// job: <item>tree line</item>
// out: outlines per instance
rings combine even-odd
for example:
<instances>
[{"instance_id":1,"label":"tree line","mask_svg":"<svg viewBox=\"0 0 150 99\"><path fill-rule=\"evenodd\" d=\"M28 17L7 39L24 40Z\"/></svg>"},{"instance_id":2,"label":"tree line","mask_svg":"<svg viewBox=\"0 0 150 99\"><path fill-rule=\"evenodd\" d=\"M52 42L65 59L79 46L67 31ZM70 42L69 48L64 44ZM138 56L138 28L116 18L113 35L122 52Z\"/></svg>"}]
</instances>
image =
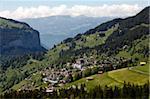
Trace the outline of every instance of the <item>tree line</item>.
<instances>
[{"instance_id":1,"label":"tree line","mask_svg":"<svg viewBox=\"0 0 150 99\"><path fill-rule=\"evenodd\" d=\"M14 91L12 90L1 95L0 97L1 99L8 98L42 98L48 98L53 99L60 98L73 99L77 98L82 99L97 99L95 98L102 99L114 99L118 98L122 99L126 98L127 99L148 99L149 95L149 82L145 83L144 85L140 85L128 83L124 82L123 87L113 86L107 86L107 85L104 87L99 86L95 86L93 89L87 90L86 85L84 84L79 85L81 86L73 86L67 89L63 89L55 90L51 93L50 92L46 92L45 89L28 90Z\"/></svg>"}]
</instances>

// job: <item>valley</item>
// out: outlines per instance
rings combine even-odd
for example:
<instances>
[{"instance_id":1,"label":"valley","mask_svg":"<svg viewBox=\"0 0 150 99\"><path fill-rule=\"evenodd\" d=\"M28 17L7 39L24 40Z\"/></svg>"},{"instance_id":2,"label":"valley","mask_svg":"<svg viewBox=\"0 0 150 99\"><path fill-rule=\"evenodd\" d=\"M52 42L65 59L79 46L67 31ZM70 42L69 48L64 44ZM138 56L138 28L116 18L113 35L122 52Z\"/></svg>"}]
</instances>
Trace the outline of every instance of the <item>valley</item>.
<instances>
[{"instance_id":1,"label":"valley","mask_svg":"<svg viewBox=\"0 0 150 99\"><path fill-rule=\"evenodd\" d=\"M95 90L106 92L107 93L101 96L105 96L112 94L111 92L115 91L120 92L120 97L126 96L131 98L133 94L128 94L124 91L129 91L134 90L138 98L139 97L146 97L149 95L147 93L149 82L149 28L150 26L148 20L149 15L148 15L150 7L146 7L140 12L132 17L128 17L123 19L119 18L108 21L101 24L92 29L88 30L84 33L80 33L73 37L68 38L62 41L58 44L53 47L49 50L44 49L41 45L39 40L37 37L37 41L33 41L28 40L30 36L24 36L26 37L30 44L26 43L15 43L14 41L19 39L19 41L24 42L24 39L20 39L19 37L25 37L21 36L15 38L9 41L8 44L3 44L4 48L10 46L5 46L13 42L16 47L14 51L10 48L7 52L8 53L12 51L13 54L17 54L19 49L19 55L22 54L25 56L10 57L0 58L6 61L1 61L0 68L0 92L6 96L14 93L19 95L24 94L25 96L31 93L33 93L32 95L38 97L37 92L41 98L45 98L50 97L52 93L52 98L60 97L67 98L65 97L71 98L72 97L76 98L80 97L92 97L96 96L94 93ZM21 31L24 35L36 32L38 38L38 31L32 29L29 25L25 24L25 28L23 22L20 28L18 25L22 23L17 21L18 24L15 23L16 21L12 24L9 18L9 22L5 22L6 24L5 26L1 21L0 30L4 31L3 33L11 33L6 31L8 28L13 30L17 28L17 31ZM77 90L80 90L82 92L77 95L72 91L78 92ZM30 47L29 54L23 54L26 50L28 53L28 47ZM63 96L67 91L70 95ZM32 42L38 42L37 46ZM27 48L21 47L26 44ZM20 32L12 32L20 34ZM45 96L41 94L46 94L47 96L43 97ZM3 30L3 27L7 28ZM42 51L39 53L36 51ZM135 91L136 87L138 91ZM118 88L115 90L113 89Z\"/></svg>"},{"instance_id":2,"label":"valley","mask_svg":"<svg viewBox=\"0 0 150 99\"><path fill-rule=\"evenodd\" d=\"M52 16L48 17L34 18L21 19L19 20L27 23L40 32L40 37L42 45L44 45L47 49L51 49L53 46L58 44L65 39L71 37L73 37L79 33L84 33L85 31L98 25L101 23L105 22L105 21L113 19L112 17L93 17L81 16L77 16L73 17L68 15L61 15L57 16Z\"/></svg>"}]
</instances>

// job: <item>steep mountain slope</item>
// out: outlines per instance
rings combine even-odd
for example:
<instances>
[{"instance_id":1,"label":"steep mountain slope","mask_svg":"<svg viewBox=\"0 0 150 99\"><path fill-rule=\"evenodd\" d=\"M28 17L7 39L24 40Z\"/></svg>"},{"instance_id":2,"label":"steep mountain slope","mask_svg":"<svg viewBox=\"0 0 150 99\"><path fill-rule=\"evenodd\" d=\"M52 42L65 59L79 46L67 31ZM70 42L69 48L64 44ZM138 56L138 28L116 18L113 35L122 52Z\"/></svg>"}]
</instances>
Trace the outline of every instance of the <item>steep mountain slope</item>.
<instances>
[{"instance_id":1,"label":"steep mountain slope","mask_svg":"<svg viewBox=\"0 0 150 99\"><path fill-rule=\"evenodd\" d=\"M101 23L111 19L113 18L107 17L94 17L78 16L74 17L68 16L63 15L65 16L54 16L46 17L31 19L22 19L21 21L27 22L29 24L34 28L38 30L40 33L41 43L48 47L48 48L52 48L54 44L56 44L55 45L59 43L63 40L69 37L72 37L78 34L78 33L82 33L89 29L94 27L100 24Z\"/></svg>"},{"instance_id":2,"label":"steep mountain slope","mask_svg":"<svg viewBox=\"0 0 150 99\"><path fill-rule=\"evenodd\" d=\"M143 38L148 38L149 30L149 7L146 8L136 15L135 16L123 19L115 19L111 21L104 23L100 25L95 28L88 31L83 34L78 35L73 38L71 38L64 40L64 44L69 45L73 48L64 52L64 55L69 55L70 52L72 56L72 53L81 52L80 54L81 56L81 53L85 53L87 52L83 49L87 49L87 51L92 50L96 50L98 54L99 53L104 53L108 55L111 55L117 53L120 49L121 51L124 46L128 46L128 48L131 48L134 40L140 39ZM146 53L148 56L148 52L146 51L145 55ZM87 44L88 42L92 42L92 43ZM100 43L102 42L103 40L103 43ZM76 48L78 47L78 50ZM99 42L100 40L101 42ZM79 47L77 46L81 46ZM146 50L148 49L144 49ZM91 40L92 38L92 41ZM72 46L73 45L75 46Z\"/></svg>"},{"instance_id":3,"label":"steep mountain slope","mask_svg":"<svg viewBox=\"0 0 150 99\"><path fill-rule=\"evenodd\" d=\"M44 51L46 50L40 45L39 32L31 28L28 24L19 22L14 20L2 18L0 16L0 49L1 53L0 53L1 55L12 56L22 55L32 53Z\"/></svg>"},{"instance_id":4,"label":"steep mountain slope","mask_svg":"<svg viewBox=\"0 0 150 99\"><path fill-rule=\"evenodd\" d=\"M33 54L33 56L38 56L38 58L40 54L46 51L47 50L43 47L42 47L40 43L39 32L30 27L28 24L20 22L10 19L8 19L0 17L0 79L0 94L1 92L1 87L3 90L4 86L5 85L6 85L5 87L6 89L13 84L15 84L19 81L16 79L21 79L23 76L20 71L16 68L22 68L28 61ZM8 70L7 67L14 68L13 70ZM6 72L6 76L5 74ZM7 82L9 83L6 83Z\"/></svg>"}]
</instances>

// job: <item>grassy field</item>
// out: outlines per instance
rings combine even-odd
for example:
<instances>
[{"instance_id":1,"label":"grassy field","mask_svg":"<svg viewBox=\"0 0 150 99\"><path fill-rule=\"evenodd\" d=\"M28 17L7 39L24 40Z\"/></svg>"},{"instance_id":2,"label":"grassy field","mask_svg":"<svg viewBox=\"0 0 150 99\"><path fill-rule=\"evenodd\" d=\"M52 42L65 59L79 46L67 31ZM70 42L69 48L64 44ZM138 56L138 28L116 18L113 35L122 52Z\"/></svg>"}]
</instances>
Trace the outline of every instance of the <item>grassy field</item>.
<instances>
[{"instance_id":1,"label":"grassy field","mask_svg":"<svg viewBox=\"0 0 150 99\"><path fill-rule=\"evenodd\" d=\"M33 82L36 86L40 86L42 84L41 80L42 82L42 77L40 73L35 73L31 76L31 80L23 80L19 83L14 85L12 88L12 89L17 90L23 86L24 85L31 84ZM44 84L43 83L43 85L44 85Z\"/></svg>"},{"instance_id":2,"label":"grassy field","mask_svg":"<svg viewBox=\"0 0 150 99\"><path fill-rule=\"evenodd\" d=\"M145 84L145 81L146 83L149 79L148 75L140 74L140 73L129 70L126 68L125 69L115 70L117 71L112 71L108 73L109 77L110 77L119 82L122 83L125 81L125 82L129 82L141 85L141 84Z\"/></svg>"},{"instance_id":3,"label":"grassy field","mask_svg":"<svg viewBox=\"0 0 150 99\"><path fill-rule=\"evenodd\" d=\"M131 57L130 53L129 53L125 51L120 51L117 55L117 57L121 57L124 56L122 57L127 58Z\"/></svg>"},{"instance_id":4,"label":"grassy field","mask_svg":"<svg viewBox=\"0 0 150 99\"><path fill-rule=\"evenodd\" d=\"M76 49L80 49L82 47L88 47L92 48L92 47L100 45L105 43L106 39L118 28L116 26L115 28L111 28L106 31L105 32L105 37L101 37L97 36L99 35L99 32L94 33L96 34L91 34L87 36L88 35L82 35L82 37L80 38L87 40L85 42L80 40L78 41L76 41Z\"/></svg>"},{"instance_id":5,"label":"grassy field","mask_svg":"<svg viewBox=\"0 0 150 99\"><path fill-rule=\"evenodd\" d=\"M27 84L27 81L25 80L21 81L20 83L13 86L12 89L17 90L23 86L23 85Z\"/></svg>"},{"instance_id":6,"label":"grassy field","mask_svg":"<svg viewBox=\"0 0 150 99\"><path fill-rule=\"evenodd\" d=\"M86 78L83 78L74 82L70 83L65 85L64 88L65 88L69 87L73 85L84 84L87 86L87 89L90 89L96 86L97 85L106 86L104 85L112 86L116 86L114 85L119 86L123 85L122 84L117 82L118 81L115 81L107 75L109 74L107 73L103 73L105 74L98 74L90 76L93 77L93 80L89 81L86 80Z\"/></svg>"},{"instance_id":7,"label":"grassy field","mask_svg":"<svg viewBox=\"0 0 150 99\"><path fill-rule=\"evenodd\" d=\"M144 66L139 66L133 68L136 70L138 70L146 73L149 74L149 64L148 63Z\"/></svg>"},{"instance_id":8,"label":"grassy field","mask_svg":"<svg viewBox=\"0 0 150 99\"><path fill-rule=\"evenodd\" d=\"M135 40L132 45L134 46L125 49L121 51L119 51L119 54L118 52L117 57L132 58L137 58L142 61L147 61L148 60L146 56L145 58L143 53L140 52L142 52L146 49L149 48L149 42L148 44L149 40L149 37L145 37L147 38L139 39Z\"/></svg>"},{"instance_id":9,"label":"grassy field","mask_svg":"<svg viewBox=\"0 0 150 99\"><path fill-rule=\"evenodd\" d=\"M86 78L83 78L74 82L64 85L63 88L65 88L69 87L73 85L77 85L84 84L88 87L86 88L89 89L93 88L97 85L106 86L104 85L113 86L120 86L120 88L123 84L125 80L125 82L130 82L132 83L141 85L145 83L149 80L149 75L145 75L134 71L129 70L126 68L122 68L124 69L120 69L112 71L102 74L98 74L90 76L91 77L93 77L93 80L89 81L86 80ZM137 66L132 69L135 69L140 68L140 70L146 70L148 69L148 66ZM146 72L148 71L144 71Z\"/></svg>"}]
</instances>

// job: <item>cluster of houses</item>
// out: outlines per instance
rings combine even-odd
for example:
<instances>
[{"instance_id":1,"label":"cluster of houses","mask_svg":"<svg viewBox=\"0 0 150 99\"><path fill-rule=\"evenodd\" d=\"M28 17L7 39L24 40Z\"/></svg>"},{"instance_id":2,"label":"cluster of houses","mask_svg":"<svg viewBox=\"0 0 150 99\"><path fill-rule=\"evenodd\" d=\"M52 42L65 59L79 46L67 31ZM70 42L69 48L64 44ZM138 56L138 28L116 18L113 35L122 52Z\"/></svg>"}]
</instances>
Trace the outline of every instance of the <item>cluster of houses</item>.
<instances>
[{"instance_id":1,"label":"cluster of houses","mask_svg":"<svg viewBox=\"0 0 150 99\"><path fill-rule=\"evenodd\" d=\"M75 61L76 62L71 64L73 65L70 65L74 68L78 69L82 71L89 67L97 64L97 61L92 57L88 58L80 58Z\"/></svg>"},{"instance_id":2,"label":"cluster of houses","mask_svg":"<svg viewBox=\"0 0 150 99\"><path fill-rule=\"evenodd\" d=\"M56 88L54 87L62 86L66 83L70 82L72 78L74 73L79 71L83 71L87 69L87 68L91 68L95 67L95 66L103 69L106 68L117 69L117 66L119 66L119 64L127 62L131 60L131 59L120 58L108 57L104 59L100 60L97 60L92 57L88 58L83 57L81 58L76 59L73 63L69 62L65 64L66 67L65 68L61 68L57 69L53 67L50 66L41 71L41 74L43 78L42 79L43 83L47 83L49 85L46 88L46 92L51 92ZM88 82L88 80L92 80L94 78L87 78L89 77L86 78ZM141 65L146 64L146 62L140 62ZM101 74L105 71L99 71L98 74ZM67 68L67 67L71 67L72 68Z\"/></svg>"},{"instance_id":3,"label":"cluster of houses","mask_svg":"<svg viewBox=\"0 0 150 99\"><path fill-rule=\"evenodd\" d=\"M67 70L66 68L59 69L55 69L50 67L48 68L47 68L44 70L42 72L43 79L42 79L44 83L49 83L53 86L54 86L59 83L65 84L65 83L69 82L68 79L64 79L70 76L69 75L73 74L72 73L72 71L71 70Z\"/></svg>"},{"instance_id":4,"label":"cluster of houses","mask_svg":"<svg viewBox=\"0 0 150 99\"><path fill-rule=\"evenodd\" d=\"M77 59L75 63L72 63L72 67L75 68L80 69L78 70L82 70L84 66L87 62L88 61L83 58L79 58L81 59Z\"/></svg>"},{"instance_id":5,"label":"cluster of houses","mask_svg":"<svg viewBox=\"0 0 150 99\"><path fill-rule=\"evenodd\" d=\"M82 71L86 69L87 68L94 66L99 66L97 67L105 68L109 67L110 69L110 67L114 69L116 69L119 64L125 62L129 61L131 59L117 58L112 57L114 58L109 57L108 59L100 60L95 60L92 56L90 59L82 58L77 59L76 62L71 65L73 66L71 67L76 68Z\"/></svg>"},{"instance_id":6,"label":"cluster of houses","mask_svg":"<svg viewBox=\"0 0 150 99\"><path fill-rule=\"evenodd\" d=\"M52 67L46 68L42 71L43 79L42 79L44 83L50 83L48 84L52 86L50 87L61 86L66 83L70 82L71 78L70 76L72 76L74 72L74 70L83 71L87 69L87 68L91 68L95 66L102 68L107 68L107 67L115 69L117 68L117 64L121 63L123 61L128 61L124 59L111 58L103 60L96 61L93 57L89 57L91 58L80 58L76 59L74 63L68 63L70 62L66 63L67 68L68 67L73 67L69 69L65 68L59 69L50 68ZM100 71L99 71L100 74L104 72ZM112 64L113 63L115 64Z\"/></svg>"}]
</instances>

